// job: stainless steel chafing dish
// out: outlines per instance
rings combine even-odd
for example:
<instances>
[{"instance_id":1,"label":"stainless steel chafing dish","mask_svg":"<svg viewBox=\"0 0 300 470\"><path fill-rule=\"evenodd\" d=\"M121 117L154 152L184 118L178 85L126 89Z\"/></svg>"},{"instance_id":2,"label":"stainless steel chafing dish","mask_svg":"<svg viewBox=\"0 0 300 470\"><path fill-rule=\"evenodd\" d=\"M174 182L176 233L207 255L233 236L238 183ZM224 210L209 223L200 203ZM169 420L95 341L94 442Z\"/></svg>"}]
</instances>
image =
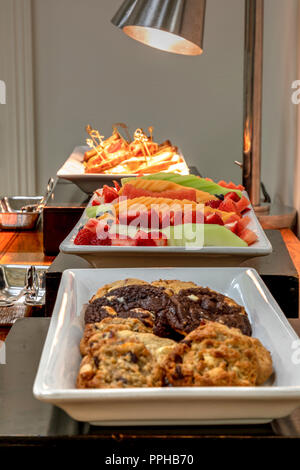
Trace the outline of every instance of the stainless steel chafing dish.
<instances>
[{"instance_id":1,"label":"stainless steel chafing dish","mask_svg":"<svg viewBox=\"0 0 300 470\"><path fill-rule=\"evenodd\" d=\"M37 224L42 209L38 210L26 211L22 211L21 209L26 206L30 205L30 206L34 205L38 207L41 202L43 198L41 196L33 197L24 197L20 196L14 197L5 197L0 198L0 229L5 230L31 230L35 228Z\"/></svg>"},{"instance_id":2,"label":"stainless steel chafing dish","mask_svg":"<svg viewBox=\"0 0 300 470\"><path fill-rule=\"evenodd\" d=\"M54 181L51 177L48 182L46 192L44 196L37 196L29 197L19 196L9 197L5 196L0 199L0 229L5 230L33 230L36 226L44 206L47 202L54 188Z\"/></svg>"}]
</instances>

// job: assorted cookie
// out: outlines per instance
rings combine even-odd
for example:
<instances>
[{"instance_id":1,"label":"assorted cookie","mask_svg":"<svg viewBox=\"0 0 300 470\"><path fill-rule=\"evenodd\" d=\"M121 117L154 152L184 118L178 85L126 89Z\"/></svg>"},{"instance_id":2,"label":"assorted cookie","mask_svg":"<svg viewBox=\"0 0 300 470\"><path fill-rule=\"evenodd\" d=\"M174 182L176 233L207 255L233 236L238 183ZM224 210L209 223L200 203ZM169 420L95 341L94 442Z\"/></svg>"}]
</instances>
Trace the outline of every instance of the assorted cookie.
<instances>
[{"instance_id":1,"label":"assorted cookie","mask_svg":"<svg viewBox=\"0 0 300 470\"><path fill-rule=\"evenodd\" d=\"M183 335L188 334L200 325L202 320L206 320L220 323L232 327L237 328L244 334L250 336L252 331L250 322L244 308L231 299L208 288L198 287L183 289L171 297L172 304L170 309L166 313L167 320L170 327L174 330Z\"/></svg>"},{"instance_id":2,"label":"assorted cookie","mask_svg":"<svg viewBox=\"0 0 300 470\"><path fill-rule=\"evenodd\" d=\"M162 287L158 287L147 284L131 284L124 286L111 289L105 294L89 303L85 313L85 323L101 322L104 318L117 316L123 318L137 318L146 326L152 328L154 333L159 336L170 336L170 331L167 320L166 313L169 309L171 304L170 297Z\"/></svg>"},{"instance_id":3,"label":"assorted cookie","mask_svg":"<svg viewBox=\"0 0 300 470\"><path fill-rule=\"evenodd\" d=\"M165 384L169 386L249 386L260 385L262 381L261 367L266 365L260 365L261 358L257 353L255 344L249 336L243 335L237 328L231 328L216 322L208 322L194 329L185 339L178 343L166 359L163 365L165 373ZM267 359L263 360L271 367L271 358L265 349Z\"/></svg>"},{"instance_id":4,"label":"assorted cookie","mask_svg":"<svg viewBox=\"0 0 300 470\"><path fill-rule=\"evenodd\" d=\"M244 308L231 299L208 288L198 286L193 282L170 280L161 280L150 283L136 279L127 279L102 286L90 302L85 313L85 330L80 345L80 351L83 357L77 379L77 388L102 388L202 386L251 386L263 384L270 376L273 370L271 356L258 339L251 337L252 331L251 324Z\"/></svg>"}]
</instances>

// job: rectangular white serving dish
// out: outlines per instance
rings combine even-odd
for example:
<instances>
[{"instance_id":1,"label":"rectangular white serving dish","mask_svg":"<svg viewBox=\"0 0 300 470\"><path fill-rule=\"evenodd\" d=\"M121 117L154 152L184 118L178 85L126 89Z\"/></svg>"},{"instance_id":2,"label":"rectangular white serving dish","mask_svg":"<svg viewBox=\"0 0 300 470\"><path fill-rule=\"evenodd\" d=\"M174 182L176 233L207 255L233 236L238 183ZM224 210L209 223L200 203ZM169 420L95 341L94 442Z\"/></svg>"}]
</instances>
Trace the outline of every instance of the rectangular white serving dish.
<instances>
[{"instance_id":1,"label":"rectangular white serving dish","mask_svg":"<svg viewBox=\"0 0 300 470\"><path fill-rule=\"evenodd\" d=\"M248 228L255 232L259 240L249 247L222 247L218 246L189 249L184 247L147 247L113 246L99 246L75 245L74 240L80 227L84 225L88 219L86 215L85 211L78 222L73 229L60 245L60 251L64 253L81 256L85 259L94 267L100 268L105 267L119 267L190 266L238 266L247 259L254 257L267 255L272 252L272 246L258 220L252 207L247 214L251 219ZM87 206L91 206L93 196ZM248 197L246 191L244 196Z\"/></svg>"},{"instance_id":2,"label":"rectangular white serving dish","mask_svg":"<svg viewBox=\"0 0 300 470\"><path fill-rule=\"evenodd\" d=\"M286 416L300 405L300 341L272 296L256 271L249 268L143 268L141 269L100 269L66 270L63 275L33 389L34 396L38 399L58 406L67 412L74 419L100 425L154 425L256 423L268 422L273 419ZM81 359L79 348L79 343L83 333L83 307L102 284L129 277L139 278L148 281L160 279L177 279L195 282L200 285L207 286L232 298L245 307L253 327L253 336L259 338L267 349L271 351L274 367L274 376L266 385L258 387L201 387L108 389L75 389L75 383Z\"/></svg>"},{"instance_id":3,"label":"rectangular white serving dish","mask_svg":"<svg viewBox=\"0 0 300 470\"><path fill-rule=\"evenodd\" d=\"M91 149L87 146L77 146L62 166L57 173L57 177L63 179L71 181L79 187L83 191L88 194L92 194L95 190L99 188L104 184L109 184L114 180L119 181L123 178L130 177L134 177L137 175L131 174L89 174L84 172L83 160L85 152ZM179 151L178 151L181 156L183 154Z\"/></svg>"}]
</instances>

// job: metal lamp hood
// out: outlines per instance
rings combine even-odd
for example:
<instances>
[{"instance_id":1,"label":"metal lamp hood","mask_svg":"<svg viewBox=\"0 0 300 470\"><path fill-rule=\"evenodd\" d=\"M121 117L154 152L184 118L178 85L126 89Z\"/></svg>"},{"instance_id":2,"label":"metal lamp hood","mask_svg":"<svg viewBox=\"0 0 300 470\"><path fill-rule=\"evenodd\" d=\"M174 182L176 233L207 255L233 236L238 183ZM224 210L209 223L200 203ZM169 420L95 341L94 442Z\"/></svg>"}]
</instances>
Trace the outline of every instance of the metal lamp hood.
<instances>
[{"instance_id":1,"label":"metal lamp hood","mask_svg":"<svg viewBox=\"0 0 300 470\"><path fill-rule=\"evenodd\" d=\"M203 51L203 40L206 0L125 0L115 15L112 19L112 23L121 29L129 36L138 41L161 50L186 55L200 55Z\"/></svg>"}]
</instances>

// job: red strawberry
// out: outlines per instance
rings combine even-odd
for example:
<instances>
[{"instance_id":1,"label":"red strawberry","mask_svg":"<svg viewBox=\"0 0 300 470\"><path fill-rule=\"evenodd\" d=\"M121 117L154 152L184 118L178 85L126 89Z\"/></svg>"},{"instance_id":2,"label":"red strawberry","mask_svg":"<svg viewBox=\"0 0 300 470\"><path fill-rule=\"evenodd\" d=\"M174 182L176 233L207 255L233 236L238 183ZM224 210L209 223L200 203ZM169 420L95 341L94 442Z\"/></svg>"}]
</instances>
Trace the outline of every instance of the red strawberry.
<instances>
[{"instance_id":1,"label":"red strawberry","mask_svg":"<svg viewBox=\"0 0 300 470\"><path fill-rule=\"evenodd\" d=\"M208 206L215 209L219 208L220 205L222 201L219 199L215 200L210 200L205 203L205 206Z\"/></svg>"},{"instance_id":2,"label":"red strawberry","mask_svg":"<svg viewBox=\"0 0 300 470\"><path fill-rule=\"evenodd\" d=\"M115 188L112 188L106 185L104 185L102 191L102 195L104 198L104 202L106 203L110 203L116 199L117 197L118 199L118 194Z\"/></svg>"},{"instance_id":3,"label":"red strawberry","mask_svg":"<svg viewBox=\"0 0 300 470\"><path fill-rule=\"evenodd\" d=\"M93 200L92 202L92 206L96 206L100 205L100 202L96 200Z\"/></svg>"},{"instance_id":4,"label":"red strawberry","mask_svg":"<svg viewBox=\"0 0 300 470\"><path fill-rule=\"evenodd\" d=\"M88 245L92 244L92 241L98 240L96 234L92 232L88 229L84 227L79 231L74 240L74 244L77 245Z\"/></svg>"},{"instance_id":5,"label":"red strawberry","mask_svg":"<svg viewBox=\"0 0 300 470\"><path fill-rule=\"evenodd\" d=\"M115 180L113 180L113 181L115 188L116 191L119 192L121 188L120 187L119 183Z\"/></svg>"},{"instance_id":6,"label":"red strawberry","mask_svg":"<svg viewBox=\"0 0 300 470\"><path fill-rule=\"evenodd\" d=\"M95 234L97 230L98 224L99 223L97 219L95 218L90 218L87 222L85 226L85 228L89 230L93 233Z\"/></svg>"}]
</instances>

